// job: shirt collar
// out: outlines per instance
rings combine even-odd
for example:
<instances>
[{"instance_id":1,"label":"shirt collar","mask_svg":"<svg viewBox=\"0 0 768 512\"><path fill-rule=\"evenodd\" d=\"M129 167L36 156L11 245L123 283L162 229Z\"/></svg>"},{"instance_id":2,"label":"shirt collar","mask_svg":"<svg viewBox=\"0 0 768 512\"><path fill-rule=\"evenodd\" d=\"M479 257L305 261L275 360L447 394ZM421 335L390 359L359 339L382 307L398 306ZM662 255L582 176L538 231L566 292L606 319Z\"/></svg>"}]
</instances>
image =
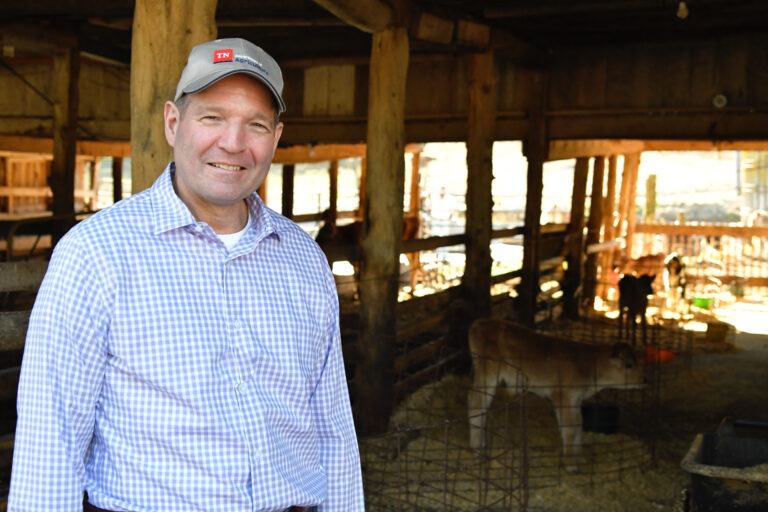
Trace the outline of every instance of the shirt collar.
<instances>
[{"instance_id":1,"label":"shirt collar","mask_svg":"<svg viewBox=\"0 0 768 512\"><path fill-rule=\"evenodd\" d=\"M152 186L150 190L150 194L154 219L154 231L156 235L161 233L196 224L196 220L188 208L178 196L173 187L172 177L175 170L175 163L171 161ZM255 234L255 243L274 233L279 239L278 223L274 217L278 215L265 206L258 194L254 192L245 199L253 219L249 230Z\"/></svg>"}]
</instances>

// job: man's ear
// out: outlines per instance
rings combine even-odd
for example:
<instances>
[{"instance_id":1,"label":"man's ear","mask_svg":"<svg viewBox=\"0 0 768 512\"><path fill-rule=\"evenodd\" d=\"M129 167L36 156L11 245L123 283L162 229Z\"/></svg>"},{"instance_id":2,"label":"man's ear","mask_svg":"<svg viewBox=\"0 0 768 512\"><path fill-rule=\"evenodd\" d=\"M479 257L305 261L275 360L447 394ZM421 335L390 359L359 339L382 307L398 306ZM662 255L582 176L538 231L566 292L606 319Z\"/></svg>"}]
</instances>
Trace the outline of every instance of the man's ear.
<instances>
[{"instance_id":1,"label":"man's ear","mask_svg":"<svg viewBox=\"0 0 768 512\"><path fill-rule=\"evenodd\" d=\"M164 106L164 127L166 139L170 147L175 147L175 139L181 115L177 106L172 101L167 101Z\"/></svg>"}]
</instances>

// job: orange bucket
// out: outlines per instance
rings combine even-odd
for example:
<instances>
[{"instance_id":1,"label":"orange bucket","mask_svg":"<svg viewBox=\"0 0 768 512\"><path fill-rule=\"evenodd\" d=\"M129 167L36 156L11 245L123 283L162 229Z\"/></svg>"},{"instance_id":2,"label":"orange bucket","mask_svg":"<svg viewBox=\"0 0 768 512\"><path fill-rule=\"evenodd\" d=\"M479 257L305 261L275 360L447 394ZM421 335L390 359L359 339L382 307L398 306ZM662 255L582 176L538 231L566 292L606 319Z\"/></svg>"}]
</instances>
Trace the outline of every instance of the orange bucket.
<instances>
[{"instance_id":1,"label":"orange bucket","mask_svg":"<svg viewBox=\"0 0 768 512\"><path fill-rule=\"evenodd\" d=\"M661 348L653 346L646 346L646 362L665 362L673 360L676 354L675 351Z\"/></svg>"}]
</instances>

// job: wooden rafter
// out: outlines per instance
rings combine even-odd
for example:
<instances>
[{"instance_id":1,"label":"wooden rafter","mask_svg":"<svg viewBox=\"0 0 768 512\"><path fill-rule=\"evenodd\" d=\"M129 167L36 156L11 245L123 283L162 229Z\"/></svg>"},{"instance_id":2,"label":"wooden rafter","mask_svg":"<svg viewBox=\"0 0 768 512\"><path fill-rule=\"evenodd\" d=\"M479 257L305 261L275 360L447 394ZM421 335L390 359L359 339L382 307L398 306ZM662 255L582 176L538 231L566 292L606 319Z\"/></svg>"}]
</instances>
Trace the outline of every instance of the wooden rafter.
<instances>
[{"instance_id":1,"label":"wooden rafter","mask_svg":"<svg viewBox=\"0 0 768 512\"><path fill-rule=\"evenodd\" d=\"M768 150L768 140L713 141L703 140L651 140L629 139L573 139L569 140L550 140L549 161L585 157L606 156L649 151L714 151L737 150Z\"/></svg>"}]
</instances>

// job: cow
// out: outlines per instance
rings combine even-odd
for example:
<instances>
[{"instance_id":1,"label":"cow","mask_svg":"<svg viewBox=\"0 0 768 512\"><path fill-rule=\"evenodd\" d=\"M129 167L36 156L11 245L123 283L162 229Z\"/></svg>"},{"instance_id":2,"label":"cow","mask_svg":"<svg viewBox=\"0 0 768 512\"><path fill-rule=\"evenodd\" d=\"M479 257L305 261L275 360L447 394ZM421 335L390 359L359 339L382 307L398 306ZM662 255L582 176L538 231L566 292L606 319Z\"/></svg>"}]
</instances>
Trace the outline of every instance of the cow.
<instances>
[{"instance_id":1,"label":"cow","mask_svg":"<svg viewBox=\"0 0 768 512\"><path fill-rule=\"evenodd\" d=\"M654 275L658 275L664 272L666 255L662 252L642 255L633 259L628 259L624 254L615 268L617 273L639 276L643 274Z\"/></svg>"},{"instance_id":2,"label":"cow","mask_svg":"<svg viewBox=\"0 0 768 512\"><path fill-rule=\"evenodd\" d=\"M686 272L686 265L682 258L676 253L672 252L664 260L665 268L663 274L663 280L666 297L666 302L667 308L677 311L685 299L685 291L687 283Z\"/></svg>"},{"instance_id":3,"label":"cow","mask_svg":"<svg viewBox=\"0 0 768 512\"><path fill-rule=\"evenodd\" d=\"M492 401L498 385L504 381L510 389L522 382L523 386L516 391L528 391L548 399L553 403L562 442L563 464L569 473L577 472L579 464L583 463L582 449L582 426L581 405L584 400L607 388L638 388L644 385L643 371L633 350L625 343L596 345L568 340L536 331L506 320L491 318L485 318L474 321L469 330L469 347L473 362L473 385L468 395L469 440L471 448L479 454L485 445L486 412Z\"/></svg>"},{"instance_id":4,"label":"cow","mask_svg":"<svg viewBox=\"0 0 768 512\"><path fill-rule=\"evenodd\" d=\"M362 238L362 221L358 220L342 225L336 225L327 209L322 213L323 224L316 235L314 240L325 250L332 246L339 246L360 245ZM416 215L405 215L403 219L402 240L409 240L418 238L420 226L420 218ZM419 253L405 253L409 262L411 294L414 292L416 283L420 269L420 262ZM359 261L352 261L355 271L355 279L357 282L359 275Z\"/></svg>"},{"instance_id":5,"label":"cow","mask_svg":"<svg viewBox=\"0 0 768 512\"><path fill-rule=\"evenodd\" d=\"M332 245L349 245L358 244L361 238L362 230L362 222L358 221L342 225L338 225L331 219L330 210L326 209L322 214L323 224L316 235L315 240L321 248L326 248Z\"/></svg>"},{"instance_id":6,"label":"cow","mask_svg":"<svg viewBox=\"0 0 768 512\"><path fill-rule=\"evenodd\" d=\"M639 315L642 329L642 342L644 346L647 345L647 329L646 312L648 304L648 295L653 294L652 284L656 275L643 274L638 276L624 274L618 282L619 294L619 340L623 339L623 330L626 315L626 335L628 339L631 336L633 347L636 343L637 318Z\"/></svg>"}]
</instances>

